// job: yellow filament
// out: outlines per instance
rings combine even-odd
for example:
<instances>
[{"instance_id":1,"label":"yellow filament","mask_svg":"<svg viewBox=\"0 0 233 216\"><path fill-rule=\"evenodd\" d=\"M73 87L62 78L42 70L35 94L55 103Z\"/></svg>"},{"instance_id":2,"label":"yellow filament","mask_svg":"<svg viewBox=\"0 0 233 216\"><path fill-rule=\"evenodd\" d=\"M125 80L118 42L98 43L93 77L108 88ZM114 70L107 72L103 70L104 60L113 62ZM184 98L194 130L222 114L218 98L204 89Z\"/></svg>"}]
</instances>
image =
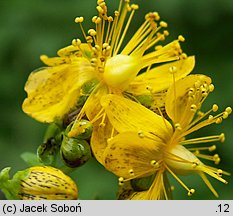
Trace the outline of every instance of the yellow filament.
<instances>
[{"instance_id":1,"label":"yellow filament","mask_svg":"<svg viewBox=\"0 0 233 216\"><path fill-rule=\"evenodd\" d=\"M205 143L219 141L221 140L221 135L215 135L213 136L209 136L197 138L186 140L180 142L181 146L182 145L196 144Z\"/></svg>"},{"instance_id":2,"label":"yellow filament","mask_svg":"<svg viewBox=\"0 0 233 216\"><path fill-rule=\"evenodd\" d=\"M125 27L123 32L121 36L121 38L116 49L114 53L117 54L118 53L123 41L125 37L131 22L134 14L135 12L135 10L132 10L132 11Z\"/></svg>"},{"instance_id":3,"label":"yellow filament","mask_svg":"<svg viewBox=\"0 0 233 216\"><path fill-rule=\"evenodd\" d=\"M189 192L192 190L190 189L189 189L177 175L173 172L171 170L166 164L165 166L166 168L169 172L181 185L182 186Z\"/></svg>"},{"instance_id":4,"label":"yellow filament","mask_svg":"<svg viewBox=\"0 0 233 216\"><path fill-rule=\"evenodd\" d=\"M213 187L212 185L205 174L201 172L199 174L202 179L207 186L216 197L219 197L217 192L216 191Z\"/></svg>"}]
</instances>

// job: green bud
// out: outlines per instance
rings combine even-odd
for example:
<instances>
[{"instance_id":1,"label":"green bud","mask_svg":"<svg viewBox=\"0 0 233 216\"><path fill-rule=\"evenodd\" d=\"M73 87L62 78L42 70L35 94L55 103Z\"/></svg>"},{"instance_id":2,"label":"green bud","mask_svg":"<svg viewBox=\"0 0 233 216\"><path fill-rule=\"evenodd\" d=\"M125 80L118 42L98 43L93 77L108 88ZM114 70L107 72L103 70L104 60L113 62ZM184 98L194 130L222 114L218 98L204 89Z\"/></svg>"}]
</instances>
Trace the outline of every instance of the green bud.
<instances>
[{"instance_id":1,"label":"green bud","mask_svg":"<svg viewBox=\"0 0 233 216\"><path fill-rule=\"evenodd\" d=\"M44 199L54 200L77 199L77 195L78 191L75 183L70 177L66 175L61 171L55 168L48 166L35 166L18 172L14 175L12 179L10 179L9 172L11 168L6 168L1 171L0 176L0 188L5 195L7 199L38 200L46 200Z\"/></svg>"},{"instance_id":2,"label":"green bud","mask_svg":"<svg viewBox=\"0 0 233 216\"><path fill-rule=\"evenodd\" d=\"M87 141L74 138L71 138L65 135L64 135L62 143L60 150L61 157L66 166L74 168L74 167L78 167L82 165L88 161L91 157L91 150L89 145Z\"/></svg>"},{"instance_id":3,"label":"green bud","mask_svg":"<svg viewBox=\"0 0 233 216\"><path fill-rule=\"evenodd\" d=\"M58 153L60 145L61 145L61 131L59 127L55 124L51 124L48 128L45 135L44 140L44 142L38 147L37 151L37 155L40 161L44 163L43 164L47 165L51 165L55 161L57 153Z\"/></svg>"},{"instance_id":4,"label":"green bud","mask_svg":"<svg viewBox=\"0 0 233 216\"><path fill-rule=\"evenodd\" d=\"M81 120L74 123L73 121L70 125L69 124L65 131L65 134L78 139L89 139L91 136L93 130L93 126L88 120L82 119ZM71 129L72 127L72 131L70 134Z\"/></svg>"}]
</instances>

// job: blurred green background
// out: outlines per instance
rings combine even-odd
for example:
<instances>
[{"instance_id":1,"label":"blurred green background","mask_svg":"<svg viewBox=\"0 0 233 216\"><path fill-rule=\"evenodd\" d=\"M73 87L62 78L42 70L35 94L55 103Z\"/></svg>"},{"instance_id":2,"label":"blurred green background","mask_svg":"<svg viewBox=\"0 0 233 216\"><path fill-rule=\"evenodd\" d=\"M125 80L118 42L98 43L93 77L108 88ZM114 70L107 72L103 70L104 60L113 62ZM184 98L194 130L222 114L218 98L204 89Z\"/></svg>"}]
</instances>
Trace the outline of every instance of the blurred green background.
<instances>
[{"instance_id":1,"label":"blurred green background","mask_svg":"<svg viewBox=\"0 0 233 216\"><path fill-rule=\"evenodd\" d=\"M21 107L22 102L26 95L23 89L29 73L39 67L43 66L39 59L40 54L46 54L50 56L55 56L58 49L70 44L72 40L80 35L79 26L73 22L76 16L85 16L85 29L93 27L90 20L95 13L96 0L0 0L0 102L0 117L1 121L0 128L0 169L8 166L12 166L12 173L27 166L20 157L21 153L28 151L35 152L37 147L42 141L46 126L30 118L22 112ZM208 99L208 105L216 103L223 109L227 106L233 106L233 44L232 39L233 1L229 0L136 0L132 2L140 4L140 9L136 15L130 30L134 32L144 18L145 13L151 11L158 11L163 19L168 22L170 35L166 42L176 38L180 34L184 35L187 42L183 44L184 51L190 55L195 55L197 61L194 73L203 73L211 76L215 85L215 90ZM72 175L80 187L80 199L114 199L117 188L117 181L115 177L107 172L92 160L78 170ZM233 174L233 124L232 116L220 125L214 125L196 134L198 135L226 133L226 140L224 144L219 144L218 151L222 159L219 167ZM181 186L174 182L175 188L174 199L216 199L197 176L187 177L186 183L191 187L196 188L196 194L189 198ZM226 177L230 184L225 185L213 179L211 181L219 193L221 199L233 199L233 181L232 177ZM107 0L110 10L116 9L118 4L117 0ZM0 199L5 198L0 192Z\"/></svg>"}]
</instances>

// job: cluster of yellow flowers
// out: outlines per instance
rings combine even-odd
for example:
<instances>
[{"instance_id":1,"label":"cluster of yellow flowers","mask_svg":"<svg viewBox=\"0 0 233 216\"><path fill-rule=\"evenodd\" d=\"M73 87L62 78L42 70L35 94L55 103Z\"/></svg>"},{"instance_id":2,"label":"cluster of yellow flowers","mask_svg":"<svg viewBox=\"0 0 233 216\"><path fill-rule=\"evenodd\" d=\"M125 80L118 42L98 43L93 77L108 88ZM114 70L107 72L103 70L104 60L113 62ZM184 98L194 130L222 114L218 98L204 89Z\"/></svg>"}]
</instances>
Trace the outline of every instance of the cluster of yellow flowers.
<instances>
[{"instance_id":1,"label":"cluster of yellow flowers","mask_svg":"<svg viewBox=\"0 0 233 216\"><path fill-rule=\"evenodd\" d=\"M58 138L57 132L48 138L45 146L40 146L39 155L43 161L43 154L47 149L59 152L65 164L73 168L85 163L92 154L105 168L119 177L119 199L170 199L173 187L169 185L167 174L175 178L190 196L196 191L189 187L177 176L182 175L198 174L217 198L218 195L208 179L206 174L226 184L228 182L221 176L230 174L220 169L205 165L200 159L210 160L217 164L221 161L218 154L208 155L215 150L216 146L208 143L219 141L224 142L224 134L215 135L196 138L188 138L190 134L213 123L219 124L233 111L229 106L222 112L215 114L219 109L215 103L206 113L201 110L202 105L207 97L214 89L211 78L202 74L195 74L189 75L194 68L195 60L193 56L188 56L182 51L180 43L186 40L181 35L175 40L164 46L158 44L168 36L167 23L161 20L158 12L151 12L145 15L145 20L132 37L126 37L135 12L140 8L135 4L131 4L129 0L120 0L119 8L115 11L113 16L109 15L105 0L97 0L97 7L98 15L92 18L95 28L84 31L83 25L84 17L76 17L75 22L79 24L84 37L84 41L78 38L73 40L71 45L58 51L58 57L50 58L44 55L40 59L48 66L39 69L31 73L25 86L27 97L23 103L23 111L38 121L50 124L58 130L65 131ZM76 198L76 195L65 195L58 192L61 196L49 196L53 199ZM68 181L71 189L71 194L77 190L72 180L64 177L64 182ZM21 187L20 199L31 198ZM42 172L47 173L46 166L42 168ZM34 198L42 197L37 194ZM57 188L63 183L58 183Z\"/></svg>"}]
</instances>

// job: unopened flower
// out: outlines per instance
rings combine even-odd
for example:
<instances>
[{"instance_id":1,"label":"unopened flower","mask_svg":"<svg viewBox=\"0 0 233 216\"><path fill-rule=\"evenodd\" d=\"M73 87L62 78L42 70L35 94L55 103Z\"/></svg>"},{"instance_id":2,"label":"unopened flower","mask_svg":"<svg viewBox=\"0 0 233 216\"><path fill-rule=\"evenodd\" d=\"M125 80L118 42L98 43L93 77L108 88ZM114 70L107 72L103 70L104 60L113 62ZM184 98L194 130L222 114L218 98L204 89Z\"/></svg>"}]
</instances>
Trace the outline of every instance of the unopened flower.
<instances>
[{"instance_id":1,"label":"unopened flower","mask_svg":"<svg viewBox=\"0 0 233 216\"><path fill-rule=\"evenodd\" d=\"M144 23L137 30L127 43L125 43L125 38L138 5L134 4L130 4L129 0L120 0L119 8L115 11L113 16L109 16L106 4L104 0L97 0L97 7L98 15L91 18L96 27L85 32L82 25L84 17L77 17L74 22L79 23L85 39L83 44L80 39L74 39L71 45L58 51L58 57L50 58L42 55L41 60L50 67L40 69L34 72L30 75L25 88L28 95L23 104L23 111L39 121L49 123L63 119L66 114L75 109L79 99L85 94L82 90L83 85L90 82L96 83L88 94L88 98L84 104L74 124L74 127L69 134L70 137L76 137L76 123L80 121L85 114L91 123L95 123L91 142L93 151L99 161L101 161L102 153L107 144L104 140L113 133L111 128L104 128L109 123L105 113L100 104L101 97L107 94L114 94L136 100L138 96L152 95L153 96L165 90L173 83L174 79L178 80L191 72L194 66L194 57L187 57L182 51L179 43L185 39L182 36L170 43L164 46L157 46L157 43L165 39L169 34L168 30L161 31L168 26L165 21L160 21L160 17L157 12L153 12L146 14ZM159 63L171 62L163 65L155 67ZM145 72L139 75L139 72Z\"/></svg>"},{"instance_id":2,"label":"unopened flower","mask_svg":"<svg viewBox=\"0 0 233 216\"><path fill-rule=\"evenodd\" d=\"M66 175L61 171L55 168L48 166L34 166L22 171L19 171L14 175L12 179L10 179L9 174L10 169L9 167L2 170L0 174L0 189L4 192L7 199L37 200L73 200L77 199L78 194L78 190L76 185L74 181L70 177Z\"/></svg>"},{"instance_id":3,"label":"unopened flower","mask_svg":"<svg viewBox=\"0 0 233 216\"><path fill-rule=\"evenodd\" d=\"M228 183L222 177L223 174L228 175L228 173L221 170L204 164L200 159L206 159L212 161L217 165L220 161L220 157L216 154L211 156L208 152L213 152L217 146L208 143L218 141L224 142L224 134L188 139L186 139L186 136L208 125L215 123L220 124L232 111L229 106L224 111L216 115L212 115L211 112L217 112L218 107L215 103L209 111L204 113L200 111L202 105L209 93L213 91L214 87L209 77L202 75L191 75L174 83L169 89L166 97L165 108L171 122L164 118L163 113L159 115L132 101L124 99L115 95L109 95L102 98L102 104L111 123L119 134L108 139L108 145L103 156L104 166L119 177L120 186L130 180L144 177L154 175L154 179L149 189L141 192L136 192L127 197L130 199L168 199L168 190L165 179L166 173L170 173L187 191L189 197L196 191L188 187L177 175L189 175L194 173L198 174L217 198L217 193L209 181L206 175L207 174L223 183Z\"/></svg>"}]
</instances>

